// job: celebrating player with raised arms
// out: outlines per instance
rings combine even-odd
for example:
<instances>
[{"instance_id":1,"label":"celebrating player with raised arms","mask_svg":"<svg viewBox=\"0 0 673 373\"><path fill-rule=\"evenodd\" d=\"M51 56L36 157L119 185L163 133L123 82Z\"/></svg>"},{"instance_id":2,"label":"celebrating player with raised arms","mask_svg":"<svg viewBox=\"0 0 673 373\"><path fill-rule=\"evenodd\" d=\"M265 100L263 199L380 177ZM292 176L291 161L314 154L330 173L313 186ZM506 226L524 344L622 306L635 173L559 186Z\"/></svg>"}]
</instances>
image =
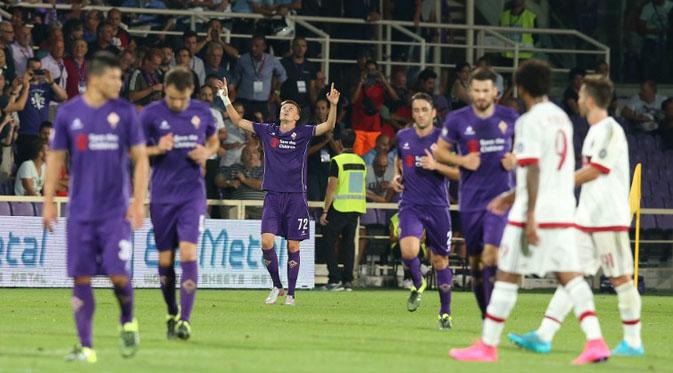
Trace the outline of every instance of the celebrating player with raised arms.
<instances>
[{"instance_id":1,"label":"celebrating player with raised arms","mask_svg":"<svg viewBox=\"0 0 673 373\"><path fill-rule=\"evenodd\" d=\"M543 276L551 271L568 295L587 341L583 352L572 362L577 365L607 360L610 354L602 335L594 304L592 291L582 276L579 255L575 245L574 153L572 143L572 122L562 110L547 99L551 84L551 69L545 61L528 60L519 67L515 74L515 82L519 94L529 111L516 121L514 148L518 164L516 172L516 189L505 193L491 202L488 207L496 213L503 214L511 206L501 244L497 275L492 296L486 311L481 339L468 348L450 350L449 355L457 360L491 362L497 361L497 348L505 322L516 303L519 283L523 275L533 274Z\"/></svg>"},{"instance_id":2,"label":"celebrating player with raised arms","mask_svg":"<svg viewBox=\"0 0 673 373\"><path fill-rule=\"evenodd\" d=\"M577 246L585 274L593 276L600 267L617 292L619 309L623 325L623 340L611 353L617 356L644 356L644 349L640 334L641 298L632 281L634 265L628 235L631 217L629 211L629 172L628 145L623 129L606 111L613 97L613 84L605 77L588 77L584 81L579 93L579 106L581 114L586 117L590 127L582 148L583 168L575 172L575 183L581 190L575 221L577 225ZM520 346L537 352L546 353L551 350L551 341L572 308L572 301L563 287L558 287L546 311L540 327L535 331L521 335L510 334L509 339Z\"/></svg>"},{"instance_id":3,"label":"celebrating player with raised arms","mask_svg":"<svg viewBox=\"0 0 673 373\"><path fill-rule=\"evenodd\" d=\"M167 338L189 339L191 333L190 317L194 302L198 281L197 244L204 222L206 207L205 182L201 171L209 157L217 152L219 144L215 129L214 119L207 103L190 99L194 89L192 73L184 68L173 68L165 77L164 99L153 103L144 108L139 117L147 138L147 153L152 159L151 199L150 210L156 245L159 252L159 271L161 291L167 306ZM178 309L175 295L176 277L175 268L175 251L179 247L182 272L180 280L180 309Z\"/></svg>"},{"instance_id":4,"label":"celebrating player with raised arms","mask_svg":"<svg viewBox=\"0 0 673 373\"><path fill-rule=\"evenodd\" d=\"M490 201L513 186L512 171L515 165L515 160L511 153L514 123L519 115L509 108L494 104L498 93L496 83L497 77L491 69L478 69L471 75L470 86L470 94L472 98L472 105L451 113L446 119L442 133L437 143L436 156L439 161L459 166L461 178L459 202L459 212L462 233L465 238L471 271L473 290L483 318L492 293L498 255L497 251L506 222L506 217L496 215L488 211L487 206Z\"/></svg>"},{"instance_id":5,"label":"celebrating player with raised arms","mask_svg":"<svg viewBox=\"0 0 673 373\"><path fill-rule=\"evenodd\" d=\"M426 287L426 280L422 277L419 258L420 240L425 230L426 243L432 252L431 261L437 275L437 284L440 297L439 324L440 329L448 329L452 327L451 304L452 273L449 267L449 257L452 235L448 193L448 177L456 180L460 177L458 170L435 161L432 152L441 130L433 127L433 121L436 115L432 97L424 93L417 93L411 98L411 103L414 126L397 132L398 148L395 167L396 173L392 185L395 190L401 193L399 213L401 255L405 264L410 270L414 284L411 289L411 293L407 303L408 310L414 312L420 304L422 294Z\"/></svg>"},{"instance_id":6,"label":"celebrating player with raised arms","mask_svg":"<svg viewBox=\"0 0 673 373\"><path fill-rule=\"evenodd\" d=\"M130 260L132 256L131 229L142 227L149 169L144 137L134 106L119 97L122 81L122 73L117 56L104 52L96 54L89 62L87 70L87 88L84 94L71 100L60 107L57 114L47 164L43 218L45 227L51 231L56 220L56 212L53 199L57 182L64 166L67 151L70 158L70 195L66 227L67 243L67 274L74 279L72 303L80 343L65 359L93 363L98 361L92 343L92 322L95 305L90 279L98 274L110 277L121 311L120 322L121 326L120 341L121 353L125 358L134 355L139 344L138 323L133 316L133 290L129 274ZM129 206L130 185L129 172L129 154L135 165L133 181L133 203Z\"/></svg>"},{"instance_id":7,"label":"celebrating player with raised arms","mask_svg":"<svg viewBox=\"0 0 673 373\"><path fill-rule=\"evenodd\" d=\"M262 187L267 193L264 200L261 228L263 257L265 265L271 276L273 286L264 303L275 304L279 296L284 295L283 285L280 280L278 258L274 245L276 236L287 238L288 260L287 265L288 289L285 305L295 305L295 288L300 266L299 243L309 237L309 215L306 197L307 163L307 153L311 138L332 131L336 122L336 112L340 94L334 87L333 82L327 98L330 103L330 110L326 121L316 125L306 125L296 126L301 114L299 105L292 100L282 101L280 109L280 123L254 123L241 117L232 105L228 95L226 80L217 82L219 90L218 94L222 99L232 123L238 127L250 132L254 132L260 139L264 153L264 175Z\"/></svg>"}]
</instances>

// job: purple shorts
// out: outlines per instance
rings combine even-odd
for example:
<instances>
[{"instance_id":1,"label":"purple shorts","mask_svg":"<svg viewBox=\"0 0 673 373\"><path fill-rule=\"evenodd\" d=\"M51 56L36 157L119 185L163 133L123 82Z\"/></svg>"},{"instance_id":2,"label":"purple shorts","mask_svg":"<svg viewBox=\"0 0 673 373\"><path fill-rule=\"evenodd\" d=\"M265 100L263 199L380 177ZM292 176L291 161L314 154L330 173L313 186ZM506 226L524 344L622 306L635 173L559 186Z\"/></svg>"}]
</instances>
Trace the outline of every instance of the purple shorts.
<instances>
[{"instance_id":1,"label":"purple shorts","mask_svg":"<svg viewBox=\"0 0 673 373\"><path fill-rule=\"evenodd\" d=\"M205 209L205 201L189 201L179 204L160 203L154 204L150 204L150 214L152 222L157 250L161 252L171 250L178 248L180 242L186 242L197 244L203 228Z\"/></svg>"},{"instance_id":2,"label":"purple shorts","mask_svg":"<svg viewBox=\"0 0 673 373\"><path fill-rule=\"evenodd\" d=\"M305 193L296 193L274 192L268 191L264 200L261 227L261 233L270 233L284 238L288 240L299 241L308 239L310 235L309 216L308 206Z\"/></svg>"},{"instance_id":3,"label":"purple shorts","mask_svg":"<svg viewBox=\"0 0 673 373\"><path fill-rule=\"evenodd\" d=\"M494 214L486 210L479 211L460 212L462 232L466 242L467 248L467 252L469 256L479 256L483 251L484 245L488 244L498 247L501 241L504 229L507 224L507 215L500 216Z\"/></svg>"},{"instance_id":4,"label":"purple shorts","mask_svg":"<svg viewBox=\"0 0 673 373\"><path fill-rule=\"evenodd\" d=\"M116 219L104 220L93 222L84 222L68 220L66 225L67 255L67 269L69 277L105 275L109 276L118 275L129 275L130 263L132 256L131 228L129 223L124 217Z\"/></svg>"},{"instance_id":5,"label":"purple shorts","mask_svg":"<svg viewBox=\"0 0 673 373\"><path fill-rule=\"evenodd\" d=\"M445 207L420 206L412 205L401 205L399 211L400 238L412 236L421 239L424 229L426 233L426 246L430 248L435 255L448 256L450 252L452 235L450 212L449 208Z\"/></svg>"}]
</instances>

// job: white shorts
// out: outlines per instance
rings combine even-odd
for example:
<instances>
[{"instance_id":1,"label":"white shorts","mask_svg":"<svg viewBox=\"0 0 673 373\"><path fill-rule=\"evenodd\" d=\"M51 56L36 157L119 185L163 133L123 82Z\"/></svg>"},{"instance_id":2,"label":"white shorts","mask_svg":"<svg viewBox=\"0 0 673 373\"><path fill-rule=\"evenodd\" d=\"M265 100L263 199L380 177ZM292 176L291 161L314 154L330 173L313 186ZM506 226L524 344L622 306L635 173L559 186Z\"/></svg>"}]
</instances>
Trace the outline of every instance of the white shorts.
<instances>
[{"instance_id":1,"label":"white shorts","mask_svg":"<svg viewBox=\"0 0 673 373\"><path fill-rule=\"evenodd\" d=\"M634 263L630 245L628 232L617 232L613 231L599 232L590 232L577 231L577 245L579 252L579 256L583 271L587 275L595 275L600 267L604 275L610 277L633 276Z\"/></svg>"},{"instance_id":2,"label":"white shorts","mask_svg":"<svg viewBox=\"0 0 673 373\"><path fill-rule=\"evenodd\" d=\"M581 267L576 246L575 229L571 228L538 229L539 244L535 246L527 244L524 228L510 225L505 228L499 252L498 269L505 272L523 275L531 274L541 276L551 272L581 272ZM528 249L528 254L524 254L524 249Z\"/></svg>"}]
</instances>

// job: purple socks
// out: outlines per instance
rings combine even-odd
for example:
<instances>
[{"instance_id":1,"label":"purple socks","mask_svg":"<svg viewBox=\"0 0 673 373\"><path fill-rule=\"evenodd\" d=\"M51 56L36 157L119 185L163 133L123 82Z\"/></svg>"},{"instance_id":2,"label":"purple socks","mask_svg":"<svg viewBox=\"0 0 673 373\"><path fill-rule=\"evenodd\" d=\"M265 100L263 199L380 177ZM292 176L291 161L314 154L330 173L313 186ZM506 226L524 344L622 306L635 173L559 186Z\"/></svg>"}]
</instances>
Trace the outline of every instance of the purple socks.
<instances>
[{"instance_id":1,"label":"purple socks","mask_svg":"<svg viewBox=\"0 0 673 373\"><path fill-rule=\"evenodd\" d=\"M95 306L95 302L93 296L93 292L90 284L84 285L79 285L75 284L73 290L73 296L71 300L76 326L81 346L91 348L92 346L92 322Z\"/></svg>"},{"instance_id":2,"label":"purple socks","mask_svg":"<svg viewBox=\"0 0 673 373\"><path fill-rule=\"evenodd\" d=\"M453 275L451 270L448 266L447 268L440 270L436 270L437 280L436 278L439 293L440 297L440 315L445 314L451 314L451 302L452 280Z\"/></svg>"},{"instance_id":3,"label":"purple socks","mask_svg":"<svg viewBox=\"0 0 673 373\"><path fill-rule=\"evenodd\" d=\"M281 289L283 288L279 275L279 269L278 258L274 247L268 250L264 249L262 250L263 254L263 260L266 267L271 277L274 287Z\"/></svg>"},{"instance_id":4,"label":"purple socks","mask_svg":"<svg viewBox=\"0 0 673 373\"><path fill-rule=\"evenodd\" d=\"M299 250L295 252L289 252L288 255L287 269L288 283L288 295L294 297L296 283L297 281L300 265L300 255Z\"/></svg>"},{"instance_id":5,"label":"purple socks","mask_svg":"<svg viewBox=\"0 0 673 373\"><path fill-rule=\"evenodd\" d=\"M408 267L412 277L412 280L416 289L420 288L422 284L422 274L420 268L420 260L417 256L412 259L402 259L406 267Z\"/></svg>"},{"instance_id":6,"label":"purple socks","mask_svg":"<svg viewBox=\"0 0 673 373\"><path fill-rule=\"evenodd\" d=\"M172 265L168 267L163 267L159 266L158 270L160 278L160 285L164 300L167 306L167 311L169 315L178 315L178 308L176 300L175 290L176 284L176 274L173 265Z\"/></svg>"},{"instance_id":7,"label":"purple socks","mask_svg":"<svg viewBox=\"0 0 673 373\"><path fill-rule=\"evenodd\" d=\"M180 320L189 321L195 298L198 281L198 266L196 261L190 261L188 262L181 262L182 271L180 287L180 295L181 311Z\"/></svg>"}]
</instances>

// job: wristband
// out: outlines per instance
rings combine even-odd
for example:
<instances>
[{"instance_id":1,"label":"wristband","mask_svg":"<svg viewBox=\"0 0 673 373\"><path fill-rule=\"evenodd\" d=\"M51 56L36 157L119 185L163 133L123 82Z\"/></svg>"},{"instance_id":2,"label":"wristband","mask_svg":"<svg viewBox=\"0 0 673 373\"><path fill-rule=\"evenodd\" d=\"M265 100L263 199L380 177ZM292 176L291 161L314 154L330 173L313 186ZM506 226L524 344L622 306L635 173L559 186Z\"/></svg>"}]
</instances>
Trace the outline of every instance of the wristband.
<instances>
[{"instance_id":1,"label":"wristband","mask_svg":"<svg viewBox=\"0 0 673 373\"><path fill-rule=\"evenodd\" d=\"M224 91L222 90L218 90L218 95L222 100L224 103L225 107L232 104L228 96L223 94Z\"/></svg>"}]
</instances>

